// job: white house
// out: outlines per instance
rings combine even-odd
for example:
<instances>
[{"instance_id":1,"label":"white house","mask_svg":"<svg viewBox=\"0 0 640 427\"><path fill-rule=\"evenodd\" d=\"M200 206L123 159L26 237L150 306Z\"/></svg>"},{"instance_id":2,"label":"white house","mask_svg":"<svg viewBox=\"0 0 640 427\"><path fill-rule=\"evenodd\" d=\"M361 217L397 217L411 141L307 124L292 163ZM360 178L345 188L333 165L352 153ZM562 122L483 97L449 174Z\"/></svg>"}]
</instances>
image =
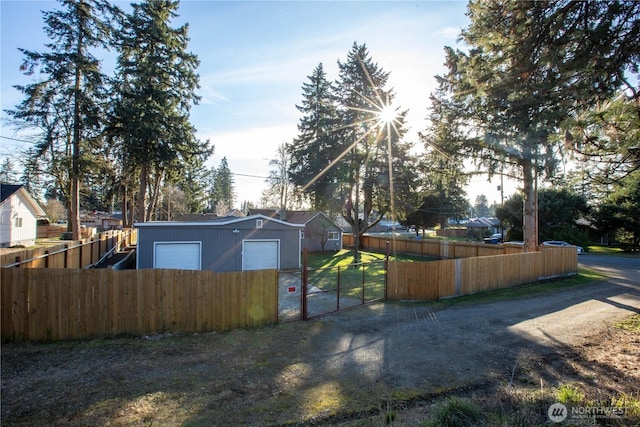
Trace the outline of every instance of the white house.
<instances>
[{"instance_id":1,"label":"white house","mask_svg":"<svg viewBox=\"0 0 640 427\"><path fill-rule=\"evenodd\" d=\"M46 213L30 195L24 187L20 185L16 185L0 184L0 247L25 246L31 246L35 244L37 233L37 220L40 218L46 218Z\"/></svg>"}]
</instances>

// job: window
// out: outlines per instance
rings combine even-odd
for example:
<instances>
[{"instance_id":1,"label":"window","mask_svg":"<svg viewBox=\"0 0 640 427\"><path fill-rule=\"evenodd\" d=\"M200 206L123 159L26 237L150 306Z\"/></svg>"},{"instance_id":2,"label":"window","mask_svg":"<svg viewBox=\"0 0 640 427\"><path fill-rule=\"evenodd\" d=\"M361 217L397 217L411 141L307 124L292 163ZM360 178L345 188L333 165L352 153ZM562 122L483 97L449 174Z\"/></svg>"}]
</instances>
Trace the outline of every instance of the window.
<instances>
[{"instance_id":1,"label":"window","mask_svg":"<svg viewBox=\"0 0 640 427\"><path fill-rule=\"evenodd\" d=\"M16 217L14 223L14 227L17 228L21 228L23 225L23 218L19 217Z\"/></svg>"},{"instance_id":2,"label":"window","mask_svg":"<svg viewBox=\"0 0 640 427\"><path fill-rule=\"evenodd\" d=\"M263 220L261 219L257 219L256 222L256 228L260 229L263 228Z\"/></svg>"},{"instance_id":3,"label":"window","mask_svg":"<svg viewBox=\"0 0 640 427\"><path fill-rule=\"evenodd\" d=\"M336 231L332 232L328 232L328 240L339 240L339 232L335 232Z\"/></svg>"}]
</instances>

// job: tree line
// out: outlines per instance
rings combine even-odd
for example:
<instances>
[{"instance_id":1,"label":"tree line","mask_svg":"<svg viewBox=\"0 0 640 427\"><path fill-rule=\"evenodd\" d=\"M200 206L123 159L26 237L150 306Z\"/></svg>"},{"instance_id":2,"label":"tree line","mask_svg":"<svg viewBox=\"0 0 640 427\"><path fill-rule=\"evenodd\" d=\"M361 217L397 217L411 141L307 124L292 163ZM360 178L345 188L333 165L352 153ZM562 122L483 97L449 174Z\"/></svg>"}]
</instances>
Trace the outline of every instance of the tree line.
<instances>
[{"instance_id":1,"label":"tree line","mask_svg":"<svg viewBox=\"0 0 640 427\"><path fill-rule=\"evenodd\" d=\"M23 156L24 170L21 180L30 190L44 187L46 199L58 199L65 204L68 214L67 221L74 238L78 238L80 206L88 210L110 210L117 201L122 210L124 225L130 227L134 220L139 222L170 217L172 204L191 211L214 211L232 207L234 200L233 179L225 158L218 168L207 169L204 165L215 149L210 142L198 140L190 120L190 110L201 98L196 94L199 84L197 56L188 50L188 25L173 27L170 22L177 16L179 1L153 0L132 4L131 13L125 13L114 4L103 0L60 0L60 9L43 12L44 30L50 41L43 52L20 49L25 59L20 68L25 74L35 76L36 83L14 86L23 94L23 101L8 113L16 127L37 132L32 138L36 141ZM97 55L115 50L117 59L114 75L105 75ZM2 169L11 170L6 160Z\"/></svg>"},{"instance_id":2,"label":"tree line","mask_svg":"<svg viewBox=\"0 0 640 427\"><path fill-rule=\"evenodd\" d=\"M621 239L637 249L640 245L640 153L637 143L640 130L640 98L637 82L640 51L640 3L632 1L582 2L509 2L475 0L468 3L469 27L460 32L465 50L445 47L447 72L436 77L439 87L430 95L429 126L418 135L424 152L417 156L412 153L413 144L404 141L406 112L395 107L395 117L387 124L380 120L384 110L393 103L394 92L385 88L389 74L370 58L366 45L354 44L345 61L338 61L339 77L330 83L320 63L304 83L298 137L281 147L269 180L277 192L276 202L283 206L303 197L315 208L340 213L359 236L387 214L407 224L424 227L445 226L448 219L464 217L469 207L464 190L472 173L483 171L491 177L501 174L521 182L521 190L496 212L531 252L543 239L565 238L580 242L588 240L588 227L578 231L575 220L583 219L611 239ZM570 229L563 231L556 221L558 209L569 211L560 224ZM476 171L466 172L465 160L472 160Z\"/></svg>"},{"instance_id":3,"label":"tree line","mask_svg":"<svg viewBox=\"0 0 640 427\"><path fill-rule=\"evenodd\" d=\"M388 87L389 73L374 61L366 45L354 42L345 59L338 61L338 78L331 82L320 62L303 83L297 137L277 148L264 198L281 207L304 205L341 215L359 237L384 217L419 226L445 225L448 218L463 217L469 207L464 190L474 172L501 174L520 181L521 222L513 218L513 229L521 227L525 250L534 250L539 239L553 227L536 221L545 196L537 187L569 192L589 201L589 209L579 211L603 231L639 246L639 171L640 97L637 83L640 55L640 3L632 1L580 2L562 0L555 2L503 2L491 0L473 0L468 3L469 26L460 33L464 48L445 47L446 71L436 77L438 88L429 95L428 126L418 134L418 142L406 141L406 111L394 104L396 93ZM45 78L39 83L18 87L26 98L9 115L42 133L29 154L24 182L36 182L44 168L51 179L50 192L67 203L74 221L79 204L79 187L101 199L122 200L123 212L133 212L139 221L151 219L164 186L171 184L181 189L191 211L214 210L233 199L231 175L223 165L212 174L203 173L204 162L214 150L210 142L198 140L189 119L190 108L198 102L198 58L187 50L188 26L173 28L168 24L177 11L178 1L150 0L134 5L131 13L125 14L104 0L61 1L65 11L45 12L45 30L52 40L47 53L25 52L24 72L33 73L37 68ZM114 77L103 76L90 49L114 49L119 53ZM211 179L224 195L207 203ZM467 172L468 161L473 163L475 171Z\"/></svg>"}]
</instances>

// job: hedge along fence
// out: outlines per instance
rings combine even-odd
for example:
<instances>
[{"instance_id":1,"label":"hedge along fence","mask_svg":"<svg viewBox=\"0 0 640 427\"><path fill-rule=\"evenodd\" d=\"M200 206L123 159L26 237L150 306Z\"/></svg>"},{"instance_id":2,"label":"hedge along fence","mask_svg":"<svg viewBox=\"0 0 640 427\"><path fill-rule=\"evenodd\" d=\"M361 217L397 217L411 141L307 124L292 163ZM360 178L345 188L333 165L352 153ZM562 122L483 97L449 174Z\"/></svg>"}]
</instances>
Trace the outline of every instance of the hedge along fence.
<instances>
[{"instance_id":1,"label":"hedge along fence","mask_svg":"<svg viewBox=\"0 0 640 427\"><path fill-rule=\"evenodd\" d=\"M219 331L278 323L278 273L274 270L249 271L228 273L217 273L208 271L172 270L151 269L115 271L108 269L83 270L79 269L15 269L0 269L1 332L3 341L18 341L33 340L40 341L87 338L99 336L138 335L172 332L194 332Z\"/></svg>"},{"instance_id":2,"label":"hedge along fence","mask_svg":"<svg viewBox=\"0 0 640 427\"><path fill-rule=\"evenodd\" d=\"M545 248L541 251L536 252L490 256L426 262L388 262L387 297L392 300L435 300L440 298L470 294L486 290L509 287L548 278L577 274L577 251L573 248Z\"/></svg>"},{"instance_id":3,"label":"hedge along fence","mask_svg":"<svg viewBox=\"0 0 640 427\"><path fill-rule=\"evenodd\" d=\"M391 243L391 250L400 253L411 254L448 259L489 256L516 253L523 253L523 246L515 244L486 244L482 242L465 242L430 239L413 240L401 239L395 239L387 237L364 235L362 239L361 245L368 250L372 250L385 251L387 242ZM352 234L343 234L343 246L353 246L355 242Z\"/></svg>"},{"instance_id":4,"label":"hedge along fence","mask_svg":"<svg viewBox=\"0 0 640 427\"><path fill-rule=\"evenodd\" d=\"M78 241L71 241L57 245L14 252L0 256L0 265L6 268L14 267L23 268L82 268L95 264L103 255L112 250L116 250L136 244L137 240L137 230L132 229L112 230L103 232L95 236Z\"/></svg>"}]
</instances>

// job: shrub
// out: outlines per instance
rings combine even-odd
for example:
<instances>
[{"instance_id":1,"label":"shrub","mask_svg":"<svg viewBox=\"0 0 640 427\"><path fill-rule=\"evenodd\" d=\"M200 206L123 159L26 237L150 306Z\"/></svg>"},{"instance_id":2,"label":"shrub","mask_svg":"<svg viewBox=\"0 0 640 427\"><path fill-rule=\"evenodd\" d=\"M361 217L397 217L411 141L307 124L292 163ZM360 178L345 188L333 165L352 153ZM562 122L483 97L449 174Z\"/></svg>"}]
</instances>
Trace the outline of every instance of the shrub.
<instances>
[{"instance_id":1,"label":"shrub","mask_svg":"<svg viewBox=\"0 0 640 427\"><path fill-rule=\"evenodd\" d=\"M485 425L486 419L483 408L470 400L453 397L448 399L438 406L436 410L425 425L431 427L463 427L480 426Z\"/></svg>"}]
</instances>

